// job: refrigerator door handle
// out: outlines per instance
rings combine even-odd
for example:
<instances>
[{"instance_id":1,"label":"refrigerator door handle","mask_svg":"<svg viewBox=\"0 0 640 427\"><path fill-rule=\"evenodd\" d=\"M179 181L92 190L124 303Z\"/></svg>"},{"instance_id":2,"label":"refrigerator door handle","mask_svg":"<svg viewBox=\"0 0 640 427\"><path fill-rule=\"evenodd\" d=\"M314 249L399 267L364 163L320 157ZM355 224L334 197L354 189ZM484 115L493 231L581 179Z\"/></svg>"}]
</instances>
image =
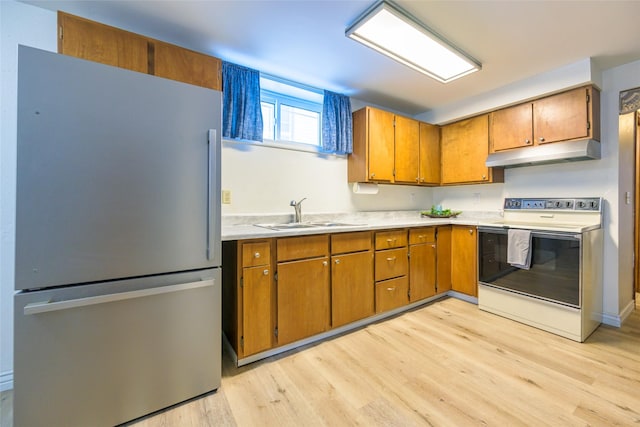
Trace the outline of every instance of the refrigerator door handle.
<instances>
[{"instance_id":1,"label":"refrigerator door handle","mask_svg":"<svg viewBox=\"0 0 640 427\"><path fill-rule=\"evenodd\" d=\"M76 308L92 305L101 304L125 300L142 297L147 297L157 295L213 286L214 282L213 279L204 279L200 281L167 286L163 286L133 291L88 297L55 302L48 301L32 303L26 305L23 310L25 315L31 315Z\"/></svg>"},{"instance_id":2,"label":"refrigerator door handle","mask_svg":"<svg viewBox=\"0 0 640 427\"><path fill-rule=\"evenodd\" d=\"M219 239L220 233L217 218L218 213L216 207L220 197L220 190L217 184L219 178L219 174L217 170L217 158L216 154L218 151L217 129L209 129L208 134L208 183L207 206L208 210L207 215L207 260L213 260L216 255L214 245Z\"/></svg>"}]
</instances>

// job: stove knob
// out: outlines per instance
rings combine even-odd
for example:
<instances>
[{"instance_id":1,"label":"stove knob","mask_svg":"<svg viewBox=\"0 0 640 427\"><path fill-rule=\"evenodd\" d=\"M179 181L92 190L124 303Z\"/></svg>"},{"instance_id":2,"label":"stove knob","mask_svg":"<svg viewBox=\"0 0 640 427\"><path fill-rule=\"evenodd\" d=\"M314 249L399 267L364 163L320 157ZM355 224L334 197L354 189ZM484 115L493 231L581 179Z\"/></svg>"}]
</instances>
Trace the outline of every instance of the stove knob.
<instances>
[{"instance_id":1,"label":"stove knob","mask_svg":"<svg viewBox=\"0 0 640 427\"><path fill-rule=\"evenodd\" d=\"M577 206L578 208L583 209L586 207L586 203L583 201L578 201Z\"/></svg>"},{"instance_id":2,"label":"stove knob","mask_svg":"<svg viewBox=\"0 0 640 427\"><path fill-rule=\"evenodd\" d=\"M559 208L561 207L561 203L560 201L556 201L555 203L554 201L554 207Z\"/></svg>"},{"instance_id":3,"label":"stove knob","mask_svg":"<svg viewBox=\"0 0 640 427\"><path fill-rule=\"evenodd\" d=\"M599 205L598 207L598 202L599 201L595 200L591 202L591 208L596 209L598 209Z\"/></svg>"}]
</instances>

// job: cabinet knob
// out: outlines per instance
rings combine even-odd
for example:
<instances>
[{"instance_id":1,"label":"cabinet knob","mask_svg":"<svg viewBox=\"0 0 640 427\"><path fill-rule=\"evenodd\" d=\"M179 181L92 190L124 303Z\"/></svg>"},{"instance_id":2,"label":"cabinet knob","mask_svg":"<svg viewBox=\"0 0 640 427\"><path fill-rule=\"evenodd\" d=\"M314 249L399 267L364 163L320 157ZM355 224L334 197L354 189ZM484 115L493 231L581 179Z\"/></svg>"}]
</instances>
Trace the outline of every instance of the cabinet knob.
<instances>
[{"instance_id":1,"label":"cabinet knob","mask_svg":"<svg viewBox=\"0 0 640 427\"><path fill-rule=\"evenodd\" d=\"M340 264L340 259L337 259L333 262L335 262L335 264Z\"/></svg>"},{"instance_id":2,"label":"cabinet knob","mask_svg":"<svg viewBox=\"0 0 640 427\"><path fill-rule=\"evenodd\" d=\"M482 179L485 180L487 179L486 175L482 175Z\"/></svg>"},{"instance_id":3,"label":"cabinet knob","mask_svg":"<svg viewBox=\"0 0 640 427\"><path fill-rule=\"evenodd\" d=\"M473 229L469 229L470 236L471 235L472 235L474 231Z\"/></svg>"},{"instance_id":4,"label":"cabinet knob","mask_svg":"<svg viewBox=\"0 0 640 427\"><path fill-rule=\"evenodd\" d=\"M417 182L419 182L419 177L416 177L415 180Z\"/></svg>"},{"instance_id":5,"label":"cabinet knob","mask_svg":"<svg viewBox=\"0 0 640 427\"><path fill-rule=\"evenodd\" d=\"M263 275L267 276L268 274L269 276L269 271L270 270L267 269L263 270Z\"/></svg>"},{"instance_id":6,"label":"cabinet knob","mask_svg":"<svg viewBox=\"0 0 640 427\"><path fill-rule=\"evenodd\" d=\"M545 140L545 138L544 137L540 137L539 140L540 142L544 142Z\"/></svg>"},{"instance_id":7,"label":"cabinet knob","mask_svg":"<svg viewBox=\"0 0 640 427\"><path fill-rule=\"evenodd\" d=\"M434 249L437 247L435 246L437 245L433 244L430 246Z\"/></svg>"},{"instance_id":8,"label":"cabinet knob","mask_svg":"<svg viewBox=\"0 0 640 427\"><path fill-rule=\"evenodd\" d=\"M323 261L322 265L325 266L329 265L328 264L328 262L327 261Z\"/></svg>"},{"instance_id":9,"label":"cabinet knob","mask_svg":"<svg viewBox=\"0 0 640 427\"><path fill-rule=\"evenodd\" d=\"M259 252L255 252L254 254L254 258L260 258L260 256L261 256Z\"/></svg>"},{"instance_id":10,"label":"cabinet knob","mask_svg":"<svg viewBox=\"0 0 640 427\"><path fill-rule=\"evenodd\" d=\"M525 139L525 144L530 145L531 143L532 142L528 139Z\"/></svg>"},{"instance_id":11,"label":"cabinet knob","mask_svg":"<svg viewBox=\"0 0 640 427\"><path fill-rule=\"evenodd\" d=\"M371 173L370 178L374 179L373 178L375 177L375 173Z\"/></svg>"},{"instance_id":12,"label":"cabinet knob","mask_svg":"<svg viewBox=\"0 0 640 427\"><path fill-rule=\"evenodd\" d=\"M425 180L426 179L422 178L421 177L420 182L425 182Z\"/></svg>"}]
</instances>

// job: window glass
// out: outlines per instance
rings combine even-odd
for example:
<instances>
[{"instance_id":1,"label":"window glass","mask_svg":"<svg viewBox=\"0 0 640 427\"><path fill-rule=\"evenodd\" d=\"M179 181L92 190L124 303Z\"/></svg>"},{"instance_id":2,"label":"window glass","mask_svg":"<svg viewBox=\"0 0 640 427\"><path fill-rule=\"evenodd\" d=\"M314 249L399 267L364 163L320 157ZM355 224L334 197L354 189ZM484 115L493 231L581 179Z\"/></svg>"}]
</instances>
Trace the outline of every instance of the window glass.
<instances>
[{"instance_id":1,"label":"window glass","mask_svg":"<svg viewBox=\"0 0 640 427\"><path fill-rule=\"evenodd\" d=\"M261 102L264 128L263 139L276 142L302 144L319 148L321 135L322 93L316 90L275 78L261 76Z\"/></svg>"}]
</instances>

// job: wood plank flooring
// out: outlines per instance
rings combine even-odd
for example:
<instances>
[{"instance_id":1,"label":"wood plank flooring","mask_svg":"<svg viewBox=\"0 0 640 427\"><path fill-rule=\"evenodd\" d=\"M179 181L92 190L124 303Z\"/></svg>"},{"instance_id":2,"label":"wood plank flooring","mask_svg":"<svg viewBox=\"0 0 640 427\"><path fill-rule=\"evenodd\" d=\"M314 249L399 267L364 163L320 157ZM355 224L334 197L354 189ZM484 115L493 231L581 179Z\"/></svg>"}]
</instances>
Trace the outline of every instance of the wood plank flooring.
<instances>
[{"instance_id":1,"label":"wood plank flooring","mask_svg":"<svg viewBox=\"0 0 640 427\"><path fill-rule=\"evenodd\" d=\"M476 306L456 299L448 298L342 336L236 369L228 354L223 359L222 388L217 392L132 423L134 427L269 426L457 426L478 425L501 426L583 426L640 425L640 313L637 309L621 328L602 326L584 343L580 344L479 310ZM11 426L11 391L2 394L1 427Z\"/></svg>"}]
</instances>

